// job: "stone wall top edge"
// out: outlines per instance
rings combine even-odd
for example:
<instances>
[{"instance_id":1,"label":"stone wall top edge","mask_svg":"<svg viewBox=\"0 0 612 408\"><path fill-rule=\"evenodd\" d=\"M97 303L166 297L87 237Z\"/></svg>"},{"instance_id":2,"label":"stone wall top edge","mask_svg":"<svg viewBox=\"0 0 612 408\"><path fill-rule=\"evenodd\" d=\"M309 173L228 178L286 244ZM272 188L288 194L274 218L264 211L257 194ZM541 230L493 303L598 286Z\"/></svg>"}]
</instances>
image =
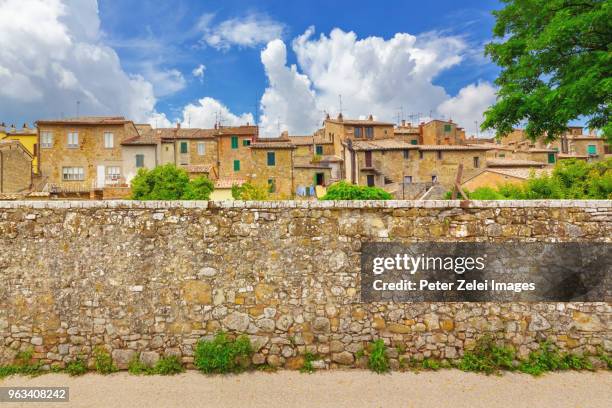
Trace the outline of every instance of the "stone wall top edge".
<instances>
[{"instance_id":1,"label":"stone wall top edge","mask_svg":"<svg viewBox=\"0 0 612 408\"><path fill-rule=\"evenodd\" d=\"M0 209L28 208L39 209L99 208L156 209L176 208L223 209L301 209L380 209L391 208L395 209L410 208L559 208L601 208L612 209L612 200L501 200L479 201L441 200L399 200L377 201L297 201L290 200L284 201L146 201L124 200L98 200L78 201L56 200L33 200L31 201L0 201Z\"/></svg>"}]
</instances>

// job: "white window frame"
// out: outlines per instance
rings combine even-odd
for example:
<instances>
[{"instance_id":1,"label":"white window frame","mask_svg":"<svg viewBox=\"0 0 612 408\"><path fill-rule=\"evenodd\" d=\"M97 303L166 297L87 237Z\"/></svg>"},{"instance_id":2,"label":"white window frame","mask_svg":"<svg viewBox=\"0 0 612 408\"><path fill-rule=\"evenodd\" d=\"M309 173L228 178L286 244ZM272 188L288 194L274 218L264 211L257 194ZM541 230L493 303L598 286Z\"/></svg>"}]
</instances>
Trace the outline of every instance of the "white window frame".
<instances>
[{"instance_id":1,"label":"white window frame","mask_svg":"<svg viewBox=\"0 0 612 408\"><path fill-rule=\"evenodd\" d=\"M198 155L202 156L205 155L206 150L205 143L206 142L198 142L197 145L197 151Z\"/></svg>"},{"instance_id":2,"label":"white window frame","mask_svg":"<svg viewBox=\"0 0 612 408\"><path fill-rule=\"evenodd\" d=\"M40 143L41 148L52 148L53 146L53 133L49 131L44 131L42 132L41 133L41 145Z\"/></svg>"},{"instance_id":3,"label":"white window frame","mask_svg":"<svg viewBox=\"0 0 612 408\"><path fill-rule=\"evenodd\" d=\"M69 166L67 167L63 167L62 170L62 181L83 181L84 179L84 168L82 167L75 167Z\"/></svg>"},{"instance_id":4,"label":"white window frame","mask_svg":"<svg viewBox=\"0 0 612 408\"><path fill-rule=\"evenodd\" d=\"M120 166L107 166L105 170L106 172L106 179L109 180L114 181L118 181L121 177L121 170Z\"/></svg>"},{"instance_id":5,"label":"white window frame","mask_svg":"<svg viewBox=\"0 0 612 408\"><path fill-rule=\"evenodd\" d=\"M78 148L79 146L79 136L78 132L74 131L76 132L69 132L67 138L67 144L68 148Z\"/></svg>"},{"instance_id":6,"label":"white window frame","mask_svg":"<svg viewBox=\"0 0 612 408\"><path fill-rule=\"evenodd\" d=\"M108 149L110 149L114 148L114 134L111 132L104 132L104 147Z\"/></svg>"}]
</instances>

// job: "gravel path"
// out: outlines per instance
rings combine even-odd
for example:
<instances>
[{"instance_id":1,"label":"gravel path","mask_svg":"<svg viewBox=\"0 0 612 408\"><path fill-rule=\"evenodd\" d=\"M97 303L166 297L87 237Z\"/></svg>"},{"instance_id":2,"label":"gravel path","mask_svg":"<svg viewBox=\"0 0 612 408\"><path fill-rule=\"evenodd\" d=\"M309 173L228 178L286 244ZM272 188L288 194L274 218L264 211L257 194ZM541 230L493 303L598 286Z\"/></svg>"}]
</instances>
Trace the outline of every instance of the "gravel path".
<instances>
[{"instance_id":1,"label":"gravel path","mask_svg":"<svg viewBox=\"0 0 612 408\"><path fill-rule=\"evenodd\" d=\"M452 370L417 373L395 373L387 375L378 375L365 371L346 371L320 372L311 375L290 371L280 371L276 373L251 373L232 376L205 376L193 371L173 377L153 376L138 377L123 373L106 376L91 374L80 377L69 377L63 374L50 374L35 378L13 377L0 381L0 387L13 386L70 386L70 403L13 403L0 405L10 407L113 407L321 407L347 408L364 407L420 407L451 408L506 407L517 408L526 407L585 408L612 407L612 374L608 372L586 373L569 372L550 374L537 378L520 374L506 374L502 376L486 376Z\"/></svg>"}]
</instances>

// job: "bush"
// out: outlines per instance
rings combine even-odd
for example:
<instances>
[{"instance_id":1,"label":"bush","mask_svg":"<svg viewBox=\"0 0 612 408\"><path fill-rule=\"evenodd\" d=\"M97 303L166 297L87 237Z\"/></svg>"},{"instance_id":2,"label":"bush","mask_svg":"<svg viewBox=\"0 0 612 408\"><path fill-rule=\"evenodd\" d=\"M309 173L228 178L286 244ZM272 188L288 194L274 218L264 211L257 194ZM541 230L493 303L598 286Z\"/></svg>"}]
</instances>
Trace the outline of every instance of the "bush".
<instances>
[{"instance_id":1,"label":"bush","mask_svg":"<svg viewBox=\"0 0 612 408\"><path fill-rule=\"evenodd\" d=\"M309 352L307 352L304 356L304 362L303 366L300 370L300 372L305 373L313 373L315 370L314 366L313 366L312 362L317 359L317 356Z\"/></svg>"},{"instance_id":2,"label":"bush","mask_svg":"<svg viewBox=\"0 0 612 408\"><path fill-rule=\"evenodd\" d=\"M253 352L251 347L250 340L245 336L241 336L232 341L225 333L219 332L212 341L199 341L196 346L195 352L194 365L200 370L205 373L227 373L243 371L250 365L250 359Z\"/></svg>"},{"instance_id":3,"label":"bush","mask_svg":"<svg viewBox=\"0 0 612 408\"><path fill-rule=\"evenodd\" d=\"M34 376L42 374L41 365L39 362L33 362L33 350L29 349L17 353L14 364L4 366L0 366L0 378L2 378L13 375L20 374Z\"/></svg>"},{"instance_id":4,"label":"bush","mask_svg":"<svg viewBox=\"0 0 612 408\"><path fill-rule=\"evenodd\" d=\"M79 358L75 360L70 362L66 365L65 370L70 376L79 376L85 374L88 370L87 364L83 359Z\"/></svg>"},{"instance_id":5,"label":"bush","mask_svg":"<svg viewBox=\"0 0 612 408\"><path fill-rule=\"evenodd\" d=\"M518 369L522 372L537 376L549 371L566 370L592 370L593 368L591 363L587 357L573 354L559 352L557 348L549 342L543 342L538 350L530 353L528 359L520 364Z\"/></svg>"},{"instance_id":6,"label":"bush","mask_svg":"<svg viewBox=\"0 0 612 408\"><path fill-rule=\"evenodd\" d=\"M173 375L184 372L185 370L180 360L177 356L166 356L168 357L163 357L158 360L154 368L154 373L161 375Z\"/></svg>"},{"instance_id":7,"label":"bush","mask_svg":"<svg viewBox=\"0 0 612 408\"><path fill-rule=\"evenodd\" d=\"M269 188L268 186L264 186L247 182L240 186L236 184L232 186L232 197L236 200L245 200L262 201L269 200L270 197Z\"/></svg>"},{"instance_id":8,"label":"bush","mask_svg":"<svg viewBox=\"0 0 612 408\"><path fill-rule=\"evenodd\" d=\"M95 369L98 373L103 374L108 374L113 373L117 371L117 369L113 363L110 354L106 350L101 347L97 347L94 351L94 363Z\"/></svg>"},{"instance_id":9,"label":"bush","mask_svg":"<svg viewBox=\"0 0 612 408\"><path fill-rule=\"evenodd\" d=\"M208 200L214 188L213 182L204 177L199 177L190 181L186 171L171 164L166 165L158 166L151 170L141 168L131 182L132 194L132 199L139 200Z\"/></svg>"},{"instance_id":10,"label":"bush","mask_svg":"<svg viewBox=\"0 0 612 408\"><path fill-rule=\"evenodd\" d=\"M499 347L490 337L486 336L478 340L473 351L466 352L458 364L458 368L465 371L483 372L487 374L497 373L501 370L514 370L513 362L515 358L515 352L513 348L509 347Z\"/></svg>"},{"instance_id":11,"label":"bush","mask_svg":"<svg viewBox=\"0 0 612 408\"><path fill-rule=\"evenodd\" d=\"M380 188L376 187L360 186L351 184L345 181L340 181L329 186L325 195L320 200L389 200L393 198L391 194Z\"/></svg>"},{"instance_id":12,"label":"bush","mask_svg":"<svg viewBox=\"0 0 612 408\"><path fill-rule=\"evenodd\" d=\"M368 360L368 368L377 373L381 374L389 371L389 360L386 354L386 347L382 339L379 339L371 344L370 354Z\"/></svg>"}]
</instances>

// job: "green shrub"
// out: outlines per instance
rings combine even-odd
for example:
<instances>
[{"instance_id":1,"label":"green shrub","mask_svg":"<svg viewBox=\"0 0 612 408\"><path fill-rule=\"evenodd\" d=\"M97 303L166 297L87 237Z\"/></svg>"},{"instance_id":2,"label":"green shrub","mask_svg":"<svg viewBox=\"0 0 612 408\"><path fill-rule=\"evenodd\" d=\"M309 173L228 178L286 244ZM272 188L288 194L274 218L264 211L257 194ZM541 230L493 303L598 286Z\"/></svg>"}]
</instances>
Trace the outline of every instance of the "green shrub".
<instances>
[{"instance_id":1,"label":"green shrub","mask_svg":"<svg viewBox=\"0 0 612 408\"><path fill-rule=\"evenodd\" d=\"M37 376L43 373L40 362L33 362L33 350L29 349L24 351L21 351L16 354L14 364L0 366L0 378L18 374L33 376Z\"/></svg>"},{"instance_id":2,"label":"green shrub","mask_svg":"<svg viewBox=\"0 0 612 408\"><path fill-rule=\"evenodd\" d=\"M269 187L248 182L241 185L234 184L232 187L232 197L236 200L241 200L264 201L270 199Z\"/></svg>"},{"instance_id":3,"label":"green shrub","mask_svg":"<svg viewBox=\"0 0 612 408\"><path fill-rule=\"evenodd\" d=\"M436 359L425 358L421 363L421 367L424 369L436 371L440 369L441 365L439 361L435 360Z\"/></svg>"},{"instance_id":4,"label":"green shrub","mask_svg":"<svg viewBox=\"0 0 612 408\"><path fill-rule=\"evenodd\" d=\"M515 358L515 350L510 347L504 347L498 346L489 336L485 336L478 340L473 351L469 351L465 353L457 365L459 369L466 371L483 372L487 374L497 373L501 370L514 370L513 362Z\"/></svg>"},{"instance_id":5,"label":"green shrub","mask_svg":"<svg viewBox=\"0 0 612 408\"><path fill-rule=\"evenodd\" d=\"M140 360L140 353L138 353L133 356L128 365L128 373L135 375L144 375L153 374L153 367L149 367Z\"/></svg>"},{"instance_id":6,"label":"green shrub","mask_svg":"<svg viewBox=\"0 0 612 408\"><path fill-rule=\"evenodd\" d=\"M243 371L250 365L250 358L253 352L251 347L250 340L245 336L241 336L232 341L225 333L219 332L212 341L199 341L196 346L195 352L194 365L200 370L205 373L227 373Z\"/></svg>"},{"instance_id":7,"label":"green shrub","mask_svg":"<svg viewBox=\"0 0 612 408\"><path fill-rule=\"evenodd\" d=\"M518 369L522 372L537 376L549 371L566 370L592 370L593 368L587 357L573 354L561 353L554 345L549 342L542 342L539 349L530 353L528 359L520 364Z\"/></svg>"},{"instance_id":8,"label":"green shrub","mask_svg":"<svg viewBox=\"0 0 612 408\"><path fill-rule=\"evenodd\" d=\"M94 363L95 369L98 373L103 374L109 374L117 371L117 369L113 363L111 355L102 347L98 347L94 349Z\"/></svg>"},{"instance_id":9,"label":"green shrub","mask_svg":"<svg viewBox=\"0 0 612 408\"><path fill-rule=\"evenodd\" d=\"M154 374L165 375L172 375L184 372L185 370L180 359L176 356L167 356L159 359L155 365L154 370Z\"/></svg>"},{"instance_id":10,"label":"green shrub","mask_svg":"<svg viewBox=\"0 0 612 408\"><path fill-rule=\"evenodd\" d=\"M158 166L151 170L141 168L131 182L132 194L132 199L139 200L208 200L212 191L214 190L214 185L211 181L204 177L199 177L190 181L186 171L171 164Z\"/></svg>"},{"instance_id":11,"label":"green shrub","mask_svg":"<svg viewBox=\"0 0 612 408\"><path fill-rule=\"evenodd\" d=\"M304 356L304 362L303 366L300 370L300 372L305 373L312 373L316 370L315 369L313 365L312 362L317 359L317 356L309 352L307 352Z\"/></svg>"},{"instance_id":12,"label":"green shrub","mask_svg":"<svg viewBox=\"0 0 612 408\"><path fill-rule=\"evenodd\" d=\"M76 359L66 364L65 371L71 376L79 376L85 374L88 370L87 364L83 359L79 358Z\"/></svg>"},{"instance_id":13,"label":"green shrub","mask_svg":"<svg viewBox=\"0 0 612 408\"><path fill-rule=\"evenodd\" d=\"M382 189L377 187L373 187L354 185L344 181L340 181L329 186L325 195L320 200L389 200L393 198L391 194Z\"/></svg>"},{"instance_id":14,"label":"green shrub","mask_svg":"<svg viewBox=\"0 0 612 408\"><path fill-rule=\"evenodd\" d=\"M370 352L368 360L368 368L373 371L380 374L383 373L388 372L390 368L389 365L389 360L386 354L386 347L382 339L378 339L370 345Z\"/></svg>"}]
</instances>

